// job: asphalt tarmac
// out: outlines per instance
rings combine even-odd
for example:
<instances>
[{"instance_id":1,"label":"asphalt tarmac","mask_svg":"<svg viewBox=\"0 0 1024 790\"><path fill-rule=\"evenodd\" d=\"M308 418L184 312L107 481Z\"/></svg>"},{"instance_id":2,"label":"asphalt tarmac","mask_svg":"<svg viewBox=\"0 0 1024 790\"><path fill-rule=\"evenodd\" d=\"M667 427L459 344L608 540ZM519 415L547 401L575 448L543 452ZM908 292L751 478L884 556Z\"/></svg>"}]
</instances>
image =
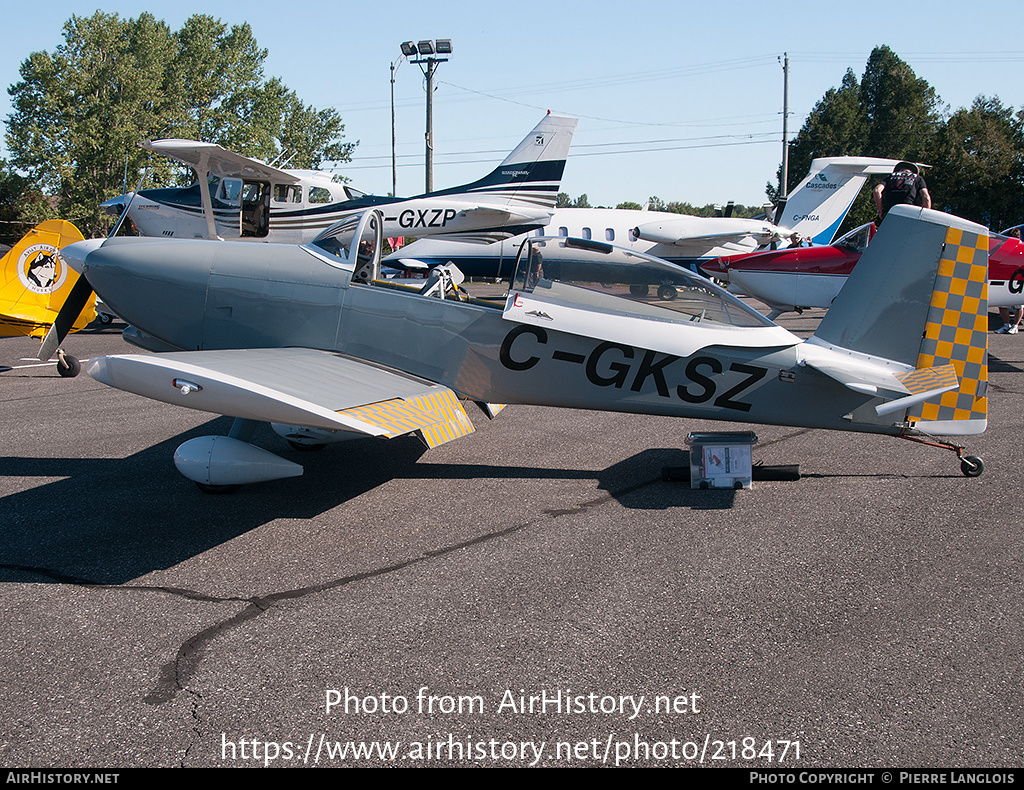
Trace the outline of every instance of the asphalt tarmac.
<instances>
[{"instance_id":1,"label":"asphalt tarmac","mask_svg":"<svg viewBox=\"0 0 1024 790\"><path fill-rule=\"evenodd\" d=\"M982 477L965 478L953 453L887 437L511 406L492 421L474 413L475 434L426 452L414 438L354 441L313 453L294 452L266 428L254 442L306 466L302 477L246 487L235 495L205 496L175 471L173 449L191 436L227 432L228 420L148 401L81 377L63 380L51 365L0 372L3 448L0 457L0 765L31 767L445 765L844 767L1008 767L1024 765L1022 463L1024 337L991 334L989 429L965 444L986 463ZM662 479L662 468L688 465L685 437L690 430L755 430L754 463L801 466L799 481L756 482L750 491L697 490ZM65 346L80 357L129 351L115 325L74 334ZM38 348L34 339L0 338L0 363L17 367ZM804 336L814 329L820 310L781 321Z\"/></svg>"}]
</instances>

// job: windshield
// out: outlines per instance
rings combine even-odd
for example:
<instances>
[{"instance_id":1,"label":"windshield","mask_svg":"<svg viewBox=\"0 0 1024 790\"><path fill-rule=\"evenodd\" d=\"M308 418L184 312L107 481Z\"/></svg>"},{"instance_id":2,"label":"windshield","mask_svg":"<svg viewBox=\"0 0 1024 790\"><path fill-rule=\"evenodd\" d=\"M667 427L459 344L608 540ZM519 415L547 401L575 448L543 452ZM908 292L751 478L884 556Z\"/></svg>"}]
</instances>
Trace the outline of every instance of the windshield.
<instances>
[{"instance_id":1,"label":"windshield","mask_svg":"<svg viewBox=\"0 0 1024 790\"><path fill-rule=\"evenodd\" d=\"M351 215L335 223L318 235L309 245L336 259L343 265L354 265L353 280L359 282L369 282L378 278L381 244L381 226L379 212L372 211Z\"/></svg>"},{"instance_id":2,"label":"windshield","mask_svg":"<svg viewBox=\"0 0 1024 790\"><path fill-rule=\"evenodd\" d=\"M868 223L853 230L848 233L835 242L835 246L842 249L857 253L862 253L867 247L873 235L875 228L874 223Z\"/></svg>"},{"instance_id":3,"label":"windshield","mask_svg":"<svg viewBox=\"0 0 1024 790\"><path fill-rule=\"evenodd\" d=\"M360 214L354 214L339 221L325 230L312 241L311 245L333 256L347 260L354 234L360 218Z\"/></svg>"},{"instance_id":4,"label":"windshield","mask_svg":"<svg viewBox=\"0 0 1024 790\"><path fill-rule=\"evenodd\" d=\"M773 326L772 322L705 278L659 259L600 242L562 237L528 239L521 247L511 288L545 301L571 303L605 312L671 321L706 322L738 327Z\"/></svg>"}]
</instances>

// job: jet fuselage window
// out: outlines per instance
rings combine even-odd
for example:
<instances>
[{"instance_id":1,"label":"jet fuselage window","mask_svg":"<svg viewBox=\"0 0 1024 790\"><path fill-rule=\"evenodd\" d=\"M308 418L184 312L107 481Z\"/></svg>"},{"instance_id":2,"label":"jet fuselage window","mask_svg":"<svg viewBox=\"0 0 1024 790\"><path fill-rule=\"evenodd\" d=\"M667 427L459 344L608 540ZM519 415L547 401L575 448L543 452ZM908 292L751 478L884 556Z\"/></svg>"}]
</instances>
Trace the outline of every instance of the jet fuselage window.
<instances>
[{"instance_id":1,"label":"jet fuselage window","mask_svg":"<svg viewBox=\"0 0 1024 790\"><path fill-rule=\"evenodd\" d=\"M615 231L611 228L607 228L605 234L606 240L610 242L615 240Z\"/></svg>"}]
</instances>

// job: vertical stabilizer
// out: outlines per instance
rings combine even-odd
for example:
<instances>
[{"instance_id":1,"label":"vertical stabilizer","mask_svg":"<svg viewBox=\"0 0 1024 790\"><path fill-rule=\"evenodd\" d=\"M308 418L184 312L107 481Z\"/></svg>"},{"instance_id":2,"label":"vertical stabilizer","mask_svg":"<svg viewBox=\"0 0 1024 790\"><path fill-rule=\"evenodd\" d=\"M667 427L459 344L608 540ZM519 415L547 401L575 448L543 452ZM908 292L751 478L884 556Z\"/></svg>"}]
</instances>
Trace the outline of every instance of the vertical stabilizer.
<instances>
[{"instance_id":1,"label":"vertical stabilizer","mask_svg":"<svg viewBox=\"0 0 1024 790\"><path fill-rule=\"evenodd\" d=\"M78 278L78 274L71 269L60 254L60 250L69 244L83 240L83 236L73 224L64 220L52 219L38 224L21 239L0 261L0 335L28 335L41 336L49 327ZM81 329L97 316L93 307L84 311L74 325L75 330Z\"/></svg>"},{"instance_id":2,"label":"vertical stabilizer","mask_svg":"<svg viewBox=\"0 0 1024 790\"><path fill-rule=\"evenodd\" d=\"M809 174L790 194L776 223L790 233L795 233L817 244L831 244L854 201L871 174L890 174L899 160L865 157L835 157L814 159Z\"/></svg>"},{"instance_id":3,"label":"vertical stabilizer","mask_svg":"<svg viewBox=\"0 0 1024 790\"><path fill-rule=\"evenodd\" d=\"M911 392L935 390L952 367L960 386L907 408L906 421L924 432L950 435L981 433L987 421L987 308L988 231L984 226L932 210L899 205L893 208L812 338L813 342L902 366L899 376Z\"/></svg>"},{"instance_id":4,"label":"vertical stabilizer","mask_svg":"<svg viewBox=\"0 0 1024 790\"><path fill-rule=\"evenodd\" d=\"M960 388L908 410L907 419L924 432L943 434L974 433L984 429L987 419L987 335L988 329L987 306L988 233L986 228L972 229L947 227L944 251L940 261L928 317L916 367L920 370L951 364L960 380Z\"/></svg>"},{"instance_id":5,"label":"vertical stabilizer","mask_svg":"<svg viewBox=\"0 0 1024 790\"><path fill-rule=\"evenodd\" d=\"M449 196L464 194L488 205L521 203L533 207L554 208L572 138L577 122L575 118L548 114L489 175L473 183L446 189L429 194Z\"/></svg>"}]
</instances>

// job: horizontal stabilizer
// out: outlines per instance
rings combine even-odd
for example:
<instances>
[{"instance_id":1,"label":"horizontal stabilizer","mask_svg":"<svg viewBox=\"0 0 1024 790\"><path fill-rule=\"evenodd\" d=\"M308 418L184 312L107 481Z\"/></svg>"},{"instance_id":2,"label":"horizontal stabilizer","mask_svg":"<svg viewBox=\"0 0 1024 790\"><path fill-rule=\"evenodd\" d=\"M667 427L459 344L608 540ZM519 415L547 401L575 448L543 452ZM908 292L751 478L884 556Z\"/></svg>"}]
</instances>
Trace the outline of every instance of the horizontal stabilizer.
<instances>
[{"instance_id":1,"label":"horizontal stabilizer","mask_svg":"<svg viewBox=\"0 0 1024 790\"><path fill-rule=\"evenodd\" d=\"M906 408L906 423L927 433L964 435L983 432L987 421L987 309L988 229L975 223L937 211L898 205L888 212L884 222L808 344L842 349L857 357L888 361L903 367L897 376L908 391L896 408L893 402L880 407L879 414Z\"/></svg>"},{"instance_id":2,"label":"horizontal stabilizer","mask_svg":"<svg viewBox=\"0 0 1024 790\"><path fill-rule=\"evenodd\" d=\"M536 211L517 206L515 210L510 209L485 206L471 206L459 211L458 217L470 218L475 222L481 224L487 223L497 226L502 226L515 223L534 222L547 222L552 215L553 210L546 208L538 208Z\"/></svg>"},{"instance_id":3,"label":"horizontal stabilizer","mask_svg":"<svg viewBox=\"0 0 1024 790\"><path fill-rule=\"evenodd\" d=\"M837 232L869 175L891 173L898 160L864 157L832 157L813 160L808 175L789 195L776 222L790 233L796 234L817 244L831 244Z\"/></svg>"},{"instance_id":4,"label":"horizontal stabilizer","mask_svg":"<svg viewBox=\"0 0 1024 790\"><path fill-rule=\"evenodd\" d=\"M819 371L854 391L866 394L883 396L887 393L893 393L900 396L913 394L897 376L880 366L857 362L851 359L838 361L833 356L823 359L817 359L813 355L814 346L808 346L801 350L803 356L802 363Z\"/></svg>"}]
</instances>

